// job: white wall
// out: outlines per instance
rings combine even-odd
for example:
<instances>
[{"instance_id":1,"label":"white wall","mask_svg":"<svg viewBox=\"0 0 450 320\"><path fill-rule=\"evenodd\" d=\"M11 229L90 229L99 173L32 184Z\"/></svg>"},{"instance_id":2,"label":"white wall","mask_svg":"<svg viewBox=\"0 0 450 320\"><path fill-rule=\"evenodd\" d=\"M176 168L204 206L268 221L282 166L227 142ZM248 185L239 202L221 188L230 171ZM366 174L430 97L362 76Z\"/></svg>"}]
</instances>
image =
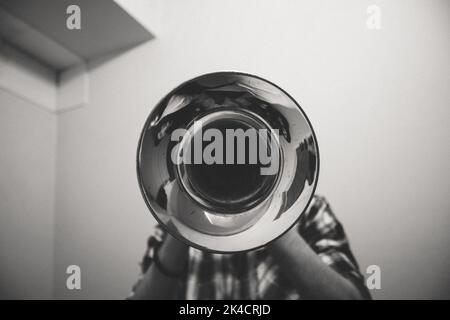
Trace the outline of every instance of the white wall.
<instances>
[{"instance_id":1,"label":"white wall","mask_svg":"<svg viewBox=\"0 0 450 320\"><path fill-rule=\"evenodd\" d=\"M3 91L8 92L35 106L51 112L56 111L57 98L56 75L54 71L45 65L39 62L33 58L5 42L0 38L0 87Z\"/></svg>"},{"instance_id":2,"label":"white wall","mask_svg":"<svg viewBox=\"0 0 450 320\"><path fill-rule=\"evenodd\" d=\"M55 116L26 100L0 89L0 254L0 299L49 299L53 298L54 260L54 197L56 138L56 120Z\"/></svg>"},{"instance_id":3,"label":"white wall","mask_svg":"<svg viewBox=\"0 0 450 320\"><path fill-rule=\"evenodd\" d=\"M132 50L90 65L90 105L58 116L55 243L55 298L124 298L138 274L137 263L144 249L146 237L154 221L141 198L135 172L135 154L139 133L148 114L161 97L182 81L206 72L228 69L241 70L265 77L281 86L299 101L308 115L318 136L321 158L321 169L318 192L327 196L337 214L344 223L355 253L363 270L370 264L379 264L382 271L382 290L373 292L375 298L450 298L450 259L449 208L449 104L450 4L447 0L373 1L350 0L346 1L171 1L163 1L160 31L155 40ZM70 264L80 265L82 272L82 291L65 290L65 267ZM366 28L366 9L369 4L378 4L382 10L382 29L374 32Z\"/></svg>"}]
</instances>

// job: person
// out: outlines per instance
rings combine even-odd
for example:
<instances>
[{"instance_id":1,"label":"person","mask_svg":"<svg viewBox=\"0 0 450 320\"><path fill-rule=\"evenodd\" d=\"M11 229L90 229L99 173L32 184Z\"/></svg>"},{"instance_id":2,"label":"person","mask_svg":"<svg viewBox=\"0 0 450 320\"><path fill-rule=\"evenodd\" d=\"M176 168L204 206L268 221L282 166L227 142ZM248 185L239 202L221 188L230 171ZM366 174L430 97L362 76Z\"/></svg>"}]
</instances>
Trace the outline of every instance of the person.
<instances>
[{"instance_id":1,"label":"person","mask_svg":"<svg viewBox=\"0 0 450 320\"><path fill-rule=\"evenodd\" d=\"M357 262L350 249L349 243L341 223L337 219L325 197L314 196L308 208L293 227L284 235L262 248L251 251L232 254L222 254L205 252L188 246L173 237L158 226L148 240L148 246L141 264L141 277L134 286L129 299L345 299L371 299L370 294L364 283L364 278L360 272Z\"/></svg>"}]
</instances>

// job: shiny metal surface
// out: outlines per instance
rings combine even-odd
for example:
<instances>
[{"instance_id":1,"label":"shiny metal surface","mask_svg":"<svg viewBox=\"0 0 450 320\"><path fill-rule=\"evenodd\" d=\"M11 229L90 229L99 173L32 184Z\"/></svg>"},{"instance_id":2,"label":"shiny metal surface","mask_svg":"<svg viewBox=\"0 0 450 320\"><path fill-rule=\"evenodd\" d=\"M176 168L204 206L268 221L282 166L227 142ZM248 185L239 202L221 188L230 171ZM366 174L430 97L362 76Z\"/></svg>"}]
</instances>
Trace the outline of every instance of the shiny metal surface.
<instances>
[{"instance_id":1,"label":"shiny metal surface","mask_svg":"<svg viewBox=\"0 0 450 320\"><path fill-rule=\"evenodd\" d=\"M219 72L199 76L180 85L161 100L148 117L139 140L137 156L137 171L139 183L145 201L151 212L167 231L177 238L196 248L216 252L238 252L257 248L267 244L280 236L294 224L307 207L314 193L318 178L319 160L317 141L309 121L296 101L280 88L268 81L256 76L237 72ZM171 138L175 130L181 128L191 133L190 137L196 136L194 123L199 120L206 125L262 128L269 130L268 141L272 142L279 157L279 167L274 175L257 176L253 167L230 167L225 170L239 170L239 172L220 171L222 175L214 175L216 168L193 164L174 163L171 157L173 151L181 161L186 153L180 146L190 146L188 138L183 137L178 145ZM280 135L273 135L277 129Z\"/></svg>"}]
</instances>

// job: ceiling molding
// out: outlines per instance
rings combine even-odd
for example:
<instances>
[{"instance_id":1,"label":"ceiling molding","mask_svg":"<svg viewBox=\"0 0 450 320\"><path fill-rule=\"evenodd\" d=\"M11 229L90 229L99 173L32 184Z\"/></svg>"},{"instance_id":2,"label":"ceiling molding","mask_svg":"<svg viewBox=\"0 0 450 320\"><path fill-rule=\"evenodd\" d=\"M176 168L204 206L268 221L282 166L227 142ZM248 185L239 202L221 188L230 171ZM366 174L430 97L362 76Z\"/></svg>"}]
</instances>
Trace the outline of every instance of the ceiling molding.
<instances>
[{"instance_id":1,"label":"ceiling molding","mask_svg":"<svg viewBox=\"0 0 450 320\"><path fill-rule=\"evenodd\" d=\"M86 65L91 60L131 48L155 37L149 28L149 21L158 21L159 1L149 0L116 1L104 0L41 0L37 1L21 0L0 0L0 88L21 97L50 112L58 114L86 106L89 102L89 73ZM67 8L72 5L77 5L80 9L80 29L70 30L67 26L68 13Z\"/></svg>"}]
</instances>

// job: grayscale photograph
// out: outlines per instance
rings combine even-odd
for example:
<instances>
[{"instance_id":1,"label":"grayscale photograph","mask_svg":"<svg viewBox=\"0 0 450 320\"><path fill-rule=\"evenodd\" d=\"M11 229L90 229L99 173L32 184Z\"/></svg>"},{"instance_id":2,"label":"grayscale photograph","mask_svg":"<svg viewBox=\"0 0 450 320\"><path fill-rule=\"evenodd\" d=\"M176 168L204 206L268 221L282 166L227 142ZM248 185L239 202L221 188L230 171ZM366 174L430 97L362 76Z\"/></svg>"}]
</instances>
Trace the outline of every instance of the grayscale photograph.
<instances>
[{"instance_id":1,"label":"grayscale photograph","mask_svg":"<svg viewBox=\"0 0 450 320\"><path fill-rule=\"evenodd\" d=\"M174 317L223 318L234 316L272 318L303 308L300 300L450 300L450 0L345 0L341 1L251 0L0 0L0 300L122 300L124 304L135 304L129 300L174 300L146 305Z\"/></svg>"}]
</instances>

